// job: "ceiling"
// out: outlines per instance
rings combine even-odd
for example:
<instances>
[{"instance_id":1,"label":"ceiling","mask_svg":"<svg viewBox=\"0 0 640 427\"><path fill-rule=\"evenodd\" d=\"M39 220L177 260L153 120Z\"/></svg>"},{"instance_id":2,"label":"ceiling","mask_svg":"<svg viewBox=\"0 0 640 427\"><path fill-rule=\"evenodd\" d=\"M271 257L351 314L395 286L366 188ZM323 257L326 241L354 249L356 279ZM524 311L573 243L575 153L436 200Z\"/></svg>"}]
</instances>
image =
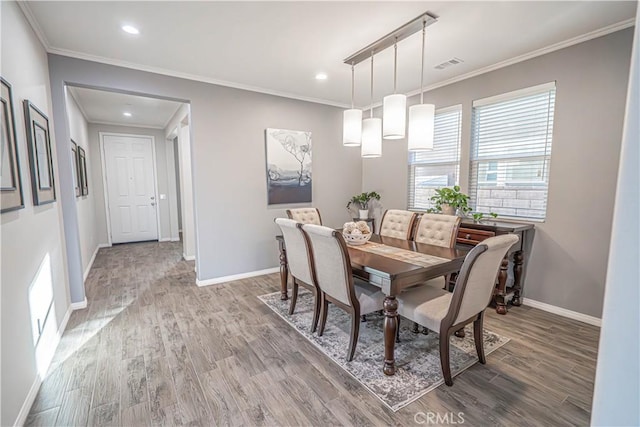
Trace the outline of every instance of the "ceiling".
<instances>
[{"instance_id":1,"label":"ceiling","mask_svg":"<svg viewBox=\"0 0 640 427\"><path fill-rule=\"evenodd\" d=\"M165 128L169 121L180 107L182 103L160 99L77 87L67 87L73 97L78 103L88 122L94 123L113 124L127 126L159 128ZM131 117L123 116L125 112L131 113Z\"/></svg>"},{"instance_id":2,"label":"ceiling","mask_svg":"<svg viewBox=\"0 0 640 427\"><path fill-rule=\"evenodd\" d=\"M90 59L259 91L341 105L350 104L350 67L342 63L343 59L426 11L440 18L427 29L425 86L433 86L494 68L512 59L571 44L589 33L602 34L631 25L636 12L636 1L541 1L461 2L455 1L399 2L74 2L29 2L23 7L50 52ZM419 88L420 35L416 34L398 44L398 92L409 93ZM375 56L375 103L393 90L393 49L388 49ZM365 62L356 67L356 106L369 105L369 63ZM438 71L433 67L455 57L463 59L461 64ZM120 30L125 23L140 28L140 34L133 36ZM313 77L319 72L327 73L328 79L320 82Z\"/></svg>"}]
</instances>

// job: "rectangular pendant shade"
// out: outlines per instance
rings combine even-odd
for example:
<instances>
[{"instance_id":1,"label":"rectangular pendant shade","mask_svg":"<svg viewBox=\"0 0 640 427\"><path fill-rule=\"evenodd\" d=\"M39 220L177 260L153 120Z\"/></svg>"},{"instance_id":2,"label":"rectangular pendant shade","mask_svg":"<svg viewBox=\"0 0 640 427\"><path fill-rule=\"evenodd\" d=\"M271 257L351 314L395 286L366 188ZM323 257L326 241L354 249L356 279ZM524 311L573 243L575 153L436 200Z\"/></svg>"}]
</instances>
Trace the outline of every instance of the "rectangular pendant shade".
<instances>
[{"instance_id":1,"label":"rectangular pendant shade","mask_svg":"<svg viewBox=\"0 0 640 427\"><path fill-rule=\"evenodd\" d=\"M383 138L388 139L401 139L405 137L406 127L406 96L402 94L393 94L384 97L383 102Z\"/></svg>"},{"instance_id":2,"label":"rectangular pendant shade","mask_svg":"<svg viewBox=\"0 0 640 427\"><path fill-rule=\"evenodd\" d=\"M362 110L358 109L351 109L343 111L343 146L360 146L362 137Z\"/></svg>"},{"instance_id":3,"label":"rectangular pendant shade","mask_svg":"<svg viewBox=\"0 0 640 427\"><path fill-rule=\"evenodd\" d=\"M362 135L361 156L364 158L380 157L382 153L382 120L379 118L368 118L362 121Z\"/></svg>"},{"instance_id":4,"label":"rectangular pendant shade","mask_svg":"<svg viewBox=\"0 0 640 427\"><path fill-rule=\"evenodd\" d=\"M435 105L431 104L412 105L409 109L409 114L408 151L419 151L432 150L434 142L434 129Z\"/></svg>"}]
</instances>

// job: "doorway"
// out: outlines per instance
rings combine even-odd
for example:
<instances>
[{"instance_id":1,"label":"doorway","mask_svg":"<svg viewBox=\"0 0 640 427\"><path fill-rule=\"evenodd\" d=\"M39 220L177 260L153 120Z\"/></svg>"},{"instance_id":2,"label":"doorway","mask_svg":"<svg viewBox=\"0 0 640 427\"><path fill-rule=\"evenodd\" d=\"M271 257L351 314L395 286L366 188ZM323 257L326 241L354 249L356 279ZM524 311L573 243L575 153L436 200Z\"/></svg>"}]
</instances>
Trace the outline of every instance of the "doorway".
<instances>
[{"instance_id":1,"label":"doorway","mask_svg":"<svg viewBox=\"0 0 640 427\"><path fill-rule=\"evenodd\" d=\"M104 171L105 196L108 216L107 222L113 244L154 240L158 240L159 220L156 197L156 166L153 136L113 134L101 134L101 146L103 155Z\"/></svg>"}]
</instances>

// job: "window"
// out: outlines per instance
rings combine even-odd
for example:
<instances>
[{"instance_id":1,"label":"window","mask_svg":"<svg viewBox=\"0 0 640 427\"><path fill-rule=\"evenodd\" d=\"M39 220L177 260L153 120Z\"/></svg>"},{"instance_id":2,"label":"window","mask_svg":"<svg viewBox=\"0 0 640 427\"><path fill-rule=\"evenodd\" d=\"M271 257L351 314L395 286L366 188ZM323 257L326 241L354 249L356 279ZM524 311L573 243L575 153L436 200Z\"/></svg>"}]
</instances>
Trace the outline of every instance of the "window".
<instances>
[{"instance_id":1,"label":"window","mask_svg":"<svg viewBox=\"0 0 640 427\"><path fill-rule=\"evenodd\" d=\"M435 114L434 133L434 149L430 151L413 152L409 153L409 174L408 209L425 210L434 207L430 199L435 193L435 189L447 186L458 185L459 181L461 106L456 106L440 110Z\"/></svg>"},{"instance_id":2,"label":"window","mask_svg":"<svg viewBox=\"0 0 640 427\"><path fill-rule=\"evenodd\" d=\"M550 83L482 100L474 101L472 115L472 129L470 159L470 199L475 211L486 213L494 212L506 217L510 217L543 220L546 215L555 97L555 83Z\"/></svg>"}]
</instances>

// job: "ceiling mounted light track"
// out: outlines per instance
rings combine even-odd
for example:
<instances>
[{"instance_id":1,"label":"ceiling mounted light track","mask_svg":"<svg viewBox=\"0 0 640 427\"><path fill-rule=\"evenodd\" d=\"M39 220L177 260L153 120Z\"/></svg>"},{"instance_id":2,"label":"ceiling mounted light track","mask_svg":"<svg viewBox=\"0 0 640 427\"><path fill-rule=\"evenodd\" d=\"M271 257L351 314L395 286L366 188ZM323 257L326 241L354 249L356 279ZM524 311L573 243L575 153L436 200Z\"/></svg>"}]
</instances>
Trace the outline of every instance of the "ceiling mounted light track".
<instances>
[{"instance_id":1,"label":"ceiling mounted light track","mask_svg":"<svg viewBox=\"0 0 640 427\"><path fill-rule=\"evenodd\" d=\"M382 136L386 139L404 139L406 132L406 95L397 93L397 43L421 30L423 34L422 55L421 98L421 104L410 108L409 140L415 143L409 143L409 150L422 150L427 149L429 137L424 135L430 134L431 148L433 147L433 113L431 109L432 105L422 103L422 96L424 65L424 36L426 27L438 21L431 13L426 12L348 57L343 62L352 66L352 105L351 109L344 111L343 136L343 145L348 146L357 146L361 143L361 149L362 157L381 157ZM373 117L373 59L374 55L394 45L394 93L383 98L383 119ZM354 66L371 57L371 92L370 117L362 121L361 127L357 126L358 117L362 118L362 111L354 108Z\"/></svg>"}]
</instances>

